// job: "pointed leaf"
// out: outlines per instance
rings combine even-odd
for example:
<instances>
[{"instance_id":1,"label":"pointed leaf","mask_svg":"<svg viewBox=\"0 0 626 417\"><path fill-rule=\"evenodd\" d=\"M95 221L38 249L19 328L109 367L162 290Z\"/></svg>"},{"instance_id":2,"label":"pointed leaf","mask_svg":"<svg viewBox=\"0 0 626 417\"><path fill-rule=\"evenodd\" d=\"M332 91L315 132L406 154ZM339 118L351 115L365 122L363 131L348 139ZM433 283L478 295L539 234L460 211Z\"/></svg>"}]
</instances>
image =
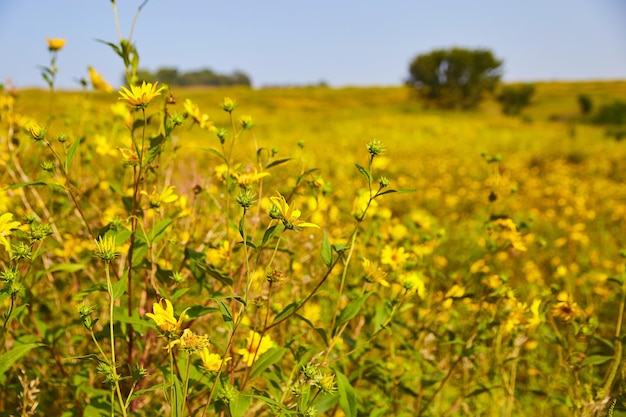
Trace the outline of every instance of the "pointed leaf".
<instances>
[{"instance_id":1,"label":"pointed leaf","mask_svg":"<svg viewBox=\"0 0 626 417\"><path fill-rule=\"evenodd\" d=\"M113 284L113 299L116 300L120 298L125 292L127 288L128 280L128 275L127 271L123 275L119 281Z\"/></svg>"},{"instance_id":2,"label":"pointed leaf","mask_svg":"<svg viewBox=\"0 0 626 417\"><path fill-rule=\"evenodd\" d=\"M277 226L275 225L270 227L265 231L261 245L263 245L266 243L275 235Z\"/></svg>"},{"instance_id":3,"label":"pointed leaf","mask_svg":"<svg viewBox=\"0 0 626 417\"><path fill-rule=\"evenodd\" d=\"M285 163L289 162L292 158L286 158L282 159L276 160L268 164L265 168L266 169L270 169L270 168L285 164Z\"/></svg>"},{"instance_id":4,"label":"pointed leaf","mask_svg":"<svg viewBox=\"0 0 626 417\"><path fill-rule=\"evenodd\" d=\"M331 266L333 262L333 258L332 247L328 239L328 236L326 232L324 232L322 244L321 249L321 255L323 260L325 264L329 267Z\"/></svg>"},{"instance_id":5,"label":"pointed leaf","mask_svg":"<svg viewBox=\"0 0 626 417\"><path fill-rule=\"evenodd\" d=\"M367 293L362 296L348 304L341 312L337 320L336 327L337 328L346 322L350 320L356 316L359 312L367 299L373 293Z\"/></svg>"},{"instance_id":6,"label":"pointed leaf","mask_svg":"<svg viewBox=\"0 0 626 417\"><path fill-rule=\"evenodd\" d=\"M254 363L250 373L250 378L252 378L259 375L273 364L278 362L284 355L289 349L282 347L280 348L273 348L267 351L260 356Z\"/></svg>"},{"instance_id":7,"label":"pointed leaf","mask_svg":"<svg viewBox=\"0 0 626 417\"><path fill-rule=\"evenodd\" d=\"M250 407L252 395L239 392L228 404L231 417L245 417L246 413Z\"/></svg>"},{"instance_id":8,"label":"pointed leaf","mask_svg":"<svg viewBox=\"0 0 626 417\"><path fill-rule=\"evenodd\" d=\"M367 169L366 169L357 163L355 163L356 168L357 168L362 175L369 181L371 181L371 177Z\"/></svg>"},{"instance_id":9,"label":"pointed leaf","mask_svg":"<svg viewBox=\"0 0 626 417\"><path fill-rule=\"evenodd\" d=\"M66 162L65 164L66 168L65 168L67 172L71 172L72 163L77 150L82 138L77 138L68 149L66 157Z\"/></svg>"},{"instance_id":10,"label":"pointed leaf","mask_svg":"<svg viewBox=\"0 0 626 417\"><path fill-rule=\"evenodd\" d=\"M216 150L211 148L200 148L200 149L210 153L221 158L225 163L229 163L228 162L226 158L223 154Z\"/></svg>"},{"instance_id":11,"label":"pointed leaf","mask_svg":"<svg viewBox=\"0 0 626 417\"><path fill-rule=\"evenodd\" d=\"M339 397L339 402L342 409L346 417L357 417L357 411L356 396L354 388L352 387L348 378L343 374L339 371L335 370L337 381Z\"/></svg>"},{"instance_id":12,"label":"pointed leaf","mask_svg":"<svg viewBox=\"0 0 626 417\"><path fill-rule=\"evenodd\" d=\"M27 354L31 349L42 346L44 345L40 343L28 343L24 344L18 343L14 343L12 347L6 352L0 355L0 381L4 379L4 375L11 367L15 363L23 356Z\"/></svg>"},{"instance_id":13,"label":"pointed leaf","mask_svg":"<svg viewBox=\"0 0 626 417\"><path fill-rule=\"evenodd\" d=\"M227 305L221 300L216 300L219 309L222 315L224 322L231 331L233 328L233 320L232 315Z\"/></svg>"}]
</instances>

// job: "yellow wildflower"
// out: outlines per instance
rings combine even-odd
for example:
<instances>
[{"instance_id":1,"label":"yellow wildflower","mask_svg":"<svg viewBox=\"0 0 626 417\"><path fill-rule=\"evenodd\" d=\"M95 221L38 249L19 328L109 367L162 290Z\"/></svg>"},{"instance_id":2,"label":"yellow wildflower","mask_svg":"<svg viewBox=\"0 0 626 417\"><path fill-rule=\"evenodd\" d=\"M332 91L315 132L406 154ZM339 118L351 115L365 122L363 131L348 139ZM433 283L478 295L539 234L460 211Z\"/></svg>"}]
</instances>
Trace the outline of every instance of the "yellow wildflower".
<instances>
[{"instance_id":1,"label":"yellow wildflower","mask_svg":"<svg viewBox=\"0 0 626 417\"><path fill-rule=\"evenodd\" d=\"M233 173L234 176L239 186L246 188L249 185L259 182L260 179L271 175L266 172L259 173L255 168L252 172L247 172L243 173L237 172Z\"/></svg>"},{"instance_id":2,"label":"yellow wildflower","mask_svg":"<svg viewBox=\"0 0 626 417\"><path fill-rule=\"evenodd\" d=\"M275 209L270 212L271 217L281 220L286 230L287 229L299 231L303 228L315 228L319 229L319 226L315 224L301 221L300 219L301 211L293 208L293 202L291 208L287 203L284 197L279 192L277 197L270 197L270 199L273 204Z\"/></svg>"},{"instance_id":3,"label":"yellow wildflower","mask_svg":"<svg viewBox=\"0 0 626 417\"><path fill-rule=\"evenodd\" d=\"M160 95L161 91L165 89L165 87L157 88L158 82L153 83L147 83L144 81L141 86L130 85L130 90L122 85L122 90L118 93L122 96L118 99L126 100L129 104L138 108L146 108L156 97Z\"/></svg>"},{"instance_id":4,"label":"yellow wildflower","mask_svg":"<svg viewBox=\"0 0 626 417\"><path fill-rule=\"evenodd\" d=\"M536 329L543 321L540 314L539 308L541 304L541 299L534 299L531 304L530 311L532 315L528 320L527 324L527 328L532 331Z\"/></svg>"},{"instance_id":5,"label":"yellow wildflower","mask_svg":"<svg viewBox=\"0 0 626 417\"><path fill-rule=\"evenodd\" d=\"M93 67L89 66L88 69L91 83L94 89L102 92L109 93L113 91L113 89Z\"/></svg>"},{"instance_id":6,"label":"yellow wildflower","mask_svg":"<svg viewBox=\"0 0 626 417\"><path fill-rule=\"evenodd\" d=\"M229 258L230 252L230 246L229 241L225 240L216 247L214 248L209 248L206 253L208 263L215 266L222 266L225 261Z\"/></svg>"},{"instance_id":7,"label":"yellow wildflower","mask_svg":"<svg viewBox=\"0 0 626 417\"><path fill-rule=\"evenodd\" d=\"M209 372L218 372L222 366L222 362L227 363L231 358L229 357L222 360L222 358L219 354L215 353L210 353L208 348L206 346L204 349L197 351L198 356L199 355L202 362L202 366Z\"/></svg>"},{"instance_id":8,"label":"yellow wildflower","mask_svg":"<svg viewBox=\"0 0 626 417\"><path fill-rule=\"evenodd\" d=\"M459 285L455 284L446 292L445 298L460 298L464 296L465 294L465 288Z\"/></svg>"},{"instance_id":9,"label":"yellow wildflower","mask_svg":"<svg viewBox=\"0 0 626 417\"><path fill-rule=\"evenodd\" d=\"M118 154L115 150L111 145L109 140L104 136L97 133L94 137L95 144L96 146L95 151L98 155L105 156L115 156Z\"/></svg>"},{"instance_id":10,"label":"yellow wildflower","mask_svg":"<svg viewBox=\"0 0 626 417\"><path fill-rule=\"evenodd\" d=\"M388 281L384 279L387 275L387 272L384 271L376 265L372 264L372 263L369 259L365 258L362 262L363 270L364 268L365 277L364 277L367 282L373 283L377 283L385 287L389 287L390 285Z\"/></svg>"},{"instance_id":11,"label":"yellow wildflower","mask_svg":"<svg viewBox=\"0 0 626 417\"><path fill-rule=\"evenodd\" d=\"M209 340L208 336L204 335L197 335L193 333L191 329L184 329L183 333L181 337L169 343L168 348L169 349L176 345L178 345L182 348L186 350L190 353L199 352L207 348L209 344Z\"/></svg>"},{"instance_id":12,"label":"yellow wildflower","mask_svg":"<svg viewBox=\"0 0 626 417\"><path fill-rule=\"evenodd\" d=\"M62 38L46 38L46 39L48 46L49 51L57 51L62 49L66 43L66 40Z\"/></svg>"},{"instance_id":13,"label":"yellow wildflower","mask_svg":"<svg viewBox=\"0 0 626 417\"><path fill-rule=\"evenodd\" d=\"M425 286L424 277L418 272L413 271L405 274L402 274L398 277L398 281L408 293L416 293L422 299L424 299L426 290Z\"/></svg>"},{"instance_id":14,"label":"yellow wildflower","mask_svg":"<svg viewBox=\"0 0 626 417\"><path fill-rule=\"evenodd\" d=\"M201 128L206 129L211 131L216 130L214 124L210 119L210 117L206 114L201 113L200 108L189 99L186 99L184 103L184 108L188 116L192 118Z\"/></svg>"},{"instance_id":15,"label":"yellow wildflower","mask_svg":"<svg viewBox=\"0 0 626 417\"><path fill-rule=\"evenodd\" d=\"M381 263L385 265L389 265L393 271L404 266L409 258L409 254L404 251L406 250L402 247L397 248L393 248L389 245L386 245L383 249L381 256Z\"/></svg>"},{"instance_id":16,"label":"yellow wildflower","mask_svg":"<svg viewBox=\"0 0 626 417\"><path fill-rule=\"evenodd\" d=\"M145 190L140 191L140 195L141 194L148 197L150 206L152 208L158 208L164 203L171 203L176 201L180 197L174 193L174 186L166 186L159 194L157 191L156 186L153 186L152 193L148 194Z\"/></svg>"},{"instance_id":17,"label":"yellow wildflower","mask_svg":"<svg viewBox=\"0 0 626 417\"><path fill-rule=\"evenodd\" d=\"M557 301L552 307L552 314L556 317L561 317L566 321L570 321L583 314L582 310L574 300L572 295L566 291L560 291L556 297Z\"/></svg>"},{"instance_id":18,"label":"yellow wildflower","mask_svg":"<svg viewBox=\"0 0 626 417\"><path fill-rule=\"evenodd\" d=\"M170 301L166 299L161 299L159 303L153 303L153 313L146 313L145 316L154 320L157 326L162 331L166 333L174 333L180 331L187 309L182 312L178 320L175 319L173 306ZM163 308L163 303L165 303L165 308Z\"/></svg>"},{"instance_id":19,"label":"yellow wildflower","mask_svg":"<svg viewBox=\"0 0 626 417\"><path fill-rule=\"evenodd\" d=\"M262 336L254 331L249 331L246 347L238 350L237 353L243 356L243 361L246 366L250 367L262 354L276 346L269 335Z\"/></svg>"},{"instance_id":20,"label":"yellow wildflower","mask_svg":"<svg viewBox=\"0 0 626 417\"><path fill-rule=\"evenodd\" d=\"M110 106L110 108L114 115L124 121L126 126L130 126L132 123L132 117L131 113L128 108L124 103L120 102L116 102Z\"/></svg>"},{"instance_id":21,"label":"yellow wildflower","mask_svg":"<svg viewBox=\"0 0 626 417\"><path fill-rule=\"evenodd\" d=\"M119 147L117 148L120 153L125 165L132 165L130 166L136 165L139 161L139 157L136 151L128 148L123 148Z\"/></svg>"},{"instance_id":22,"label":"yellow wildflower","mask_svg":"<svg viewBox=\"0 0 626 417\"><path fill-rule=\"evenodd\" d=\"M221 108L225 111L229 113L231 113L234 109L236 105L234 101L229 97L224 97L223 101L220 105Z\"/></svg>"},{"instance_id":23,"label":"yellow wildflower","mask_svg":"<svg viewBox=\"0 0 626 417\"><path fill-rule=\"evenodd\" d=\"M5 213L0 216L0 242L5 248L7 252L10 251L10 243L8 237L12 234L12 230L20 226L20 223L16 221L13 221L13 213Z\"/></svg>"}]
</instances>

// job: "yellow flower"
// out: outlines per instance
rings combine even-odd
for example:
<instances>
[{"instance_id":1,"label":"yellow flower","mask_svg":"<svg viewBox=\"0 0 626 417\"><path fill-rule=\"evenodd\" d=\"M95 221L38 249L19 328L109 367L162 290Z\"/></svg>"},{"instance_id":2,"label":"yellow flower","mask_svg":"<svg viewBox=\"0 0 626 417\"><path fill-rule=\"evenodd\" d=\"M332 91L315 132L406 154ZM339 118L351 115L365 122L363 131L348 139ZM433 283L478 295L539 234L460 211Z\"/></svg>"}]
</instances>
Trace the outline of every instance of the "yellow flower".
<instances>
[{"instance_id":1,"label":"yellow flower","mask_svg":"<svg viewBox=\"0 0 626 417\"><path fill-rule=\"evenodd\" d=\"M532 312L532 317L528 319L527 328L532 331L536 329L543 321L540 313L539 308L541 304L541 299L534 299L532 303L530 309L531 314Z\"/></svg>"},{"instance_id":2,"label":"yellow flower","mask_svg":"<svg viewBox=\"0 0 626 417\"><path fill-rule=\"evenodd\" d=\"M157 191L156 186L153 186L153 191L149 195L144 189L139 193L149 198L149 203L151 208L158 208L164 203L171 203L176 201L180 197L174 193L174 186L166 186L159 194Z\"/></svg>"},{"instance_id":3,"label":"yellow flower","mask_svg":"<svg viewBox=\"0 0 626 417\"><path fill-rule=\"evenodd\" d=\"M180 331L187 309L182 312L178 320L175 319L173 307L170 301L166 299L161 299L159 303L153 303L153 313L146 313L145 316L154 320L158 328L166 333L175 333ZM165 308L163 308L163 301L165 304Z\"/></svg>"},{"instance_id":4,"label":"yellow flower","mask_svg":"<svg viewBox=\"0 0 626 417\"><path fill-rule=\"evenodd\" d=\"M104 136L97 133L94 137L94 141L96 146L95 151L98 155L105 156L116 156L117 154L116 150L112 147L109 140Z\"/></svg>"},{"instance_id":5,"label":"yellow flower","mask_svg":"<svg viewBox=\"0 0 626 417\"><path fill-rule=\"evenodd\" d=\"M275 347L276 345L267 334L261 338L261 335L253 331L249 331L247 341L246 348L238 349L237 353L243 356L243 361L248 368L265 352Z\"/></svg>"},{"instance_id":6,"label":"yellow flower","mask_svg":"<svg viewBox=\"0 0 626 417\"><path fill-rule=\"evenodd\" d=\"M139 157L136 151L127 148L123 148L119 147L117 148L120 153L125 165L129 165L131 166L136 165L139 161Z\"/></svg>"},{"instance_id":7,"label":"yellow flower","mask_svg":"<svg viewBox=\"0 0 626 417\"><path fill-rule=\"evenodd\" d=\"M186 350L190 353L199 352L207 348L209 344L209 340L208 336L204 335L197 335L192 332L191 329L184 329L182 336L180 338L169 343L168 348L169 349L176 345L180 345L180 347Z\"/></svg>"},{"instance_id":8,"label":"yellow flower","mask_svg":"<svg viewBox=\"0 0 626 417\"><path fill-rule=\"evenodd\" d=\"M211 121L209 115L201 113L200 108L189 99L186 99L184 103L184 108L188 116L192 118L201 128L206 129L212 131L216 129L213 122Z\"/></svg>"},{"instance_id":9,"label":"yellow flower","mask_svg":"<svg viewBox=\"0 0 626 417\"><path fill-rule=\"evenodd\" d=\"M465 294L465 288L456 284L454 284L447 292L445 295L445 298L460 298L464 296Z\"/></svg>"},{"instance_id":10,"label":"yellow flower","mask_svg":"<svg viewBox=\"0 0 626 417\"><path fill-rule=\"evenodd\" d=\"M273 209L269 216L281 220L286 230L287 229L299 231L303 228L315 228L319 229L318 225L312 223L304 222L299 219L301 214L300 210L294 209L293 205L290 207L283 196L279 192L277 197L269 197L277 212L276 214Z\"/></svg>"},{"instance_id":11,"label":"yellow flower","mask_svg":"<svg viewBox=\"0 0 626 417\"><path fill-rule=\"evenodd\" d=\"M120 102L116 102L110 106L110 108L114 115L124 121L126 126L130 126L132 123L132 116L128 108L124 103Z\"/></svg>"},{"instance_id":12,"label":"yellow flower","mask_svg":"<svg viewBox=\"0 0 626 417\"><path fill-rule=\"evenodd\" d=\"M372 263L369 259L365 258L362 262L363 267L365 275L365 281L372 283L377 283L385 287L389 287L390 285L388 281L384 279L387 275L387 272L384 271L376 265L372 264Z\"/></svg>"},{"instance_id":13,"label":"yellow flower","mask_svg":"<svg viewBox=\"0 0 626 417\"><path fill-rule=\"evenodd\" d=\"M229 97L225 97L220 105L221 108L225 111L229 113L231 113L234 109L236 105L234 101Z\"/></svg>"},{"instance_id":14,"label":"yellow flower","mask_svg":"<svg viewBox=\"0 0 626 417\"><path fill-rule=\"evenodd\" d=\"M126 100L129 104L138 108L145 108L158 96L165 87L157 88L158 82L153 83L147 83L144 81L141 86L130 85L130 90L122 85L122 90L118 93L122 96L118 99Z\"/></svg>"},{"instance_id":15,"label":"yellow flower","mask_svg":"<svg viewBox=\"0 0 626 417\"><path fill-rule=\"evenodd\" d=\"M405 265L409 258L409 254L404 251L406 250L402 247L396 248L392 248L390 245L386 245L383 249L381 256L381 263L385 265L389 265L393 270L400 268Z\"/></svg>"},{"instance_id":16,"label":"yellow flower","mask_svg":"<svg viewBox=\"0 0 626 417\"><path fill-rule=\"evenodd\" d=\"M5 213L0 216L0 242L5 248L7 252L10 251L10 243L8 239L12 232L12 230L20 226L20 223L16 221L13 221L13 213Z\"/></svg>"},{"instance_id":17,"label":"yellow flower","mask_svg":"<svg viewBox=\"0 0 626 417\"><path fill-rule=\"evenodd\" d=\"M258 173L255 168L253 172L249 172L243 173L237 172L233 173L234 176L239 186L245 187L251 184L259 182L260 179L271 175L269 173L265 172Z\"/></svg>"},{"instance_id":18,"label":"yellow flower","mask_svg":"<svg viewBox=\"0 0 626 417\"><path fill-rule=\"evenodd\" d=\"M418 297L424 300L426 290L425 285L424 278L420 273L414 271L404 274L404 273L399 276L398 281L408 293L417 293Z\"/></svg>"},{"instance_id":19,"label":"yellow flower","mask_svg":"<svg viewBox=\"0 0 626 417\"><path fill-rule=\"evenodd\" d=\"M66 40L61 38L46 38L47 44L48 42L48 47L49 51L57 51L62 49L66 43Z\"/></svg>"},{"instance_id":20,"label":"yellow flower","mask_svg":"<svg viewBox=\"0 0 626 417\"><path fill-rule=\"evenodd\" d=\"M102 92L109 93L113 91L113 89L93 67L89 66L88 69L91 83L94 89Z\"/></svg>"},{"instance_id":21,"label":"yellow flower","mask_svg":"<svg viewBox=\"0 0 626 417\"><path fill-rule=\"evenodd\" d=\"M26 129L30 135L31 135L34 140L39 141L44 139L46 133L45 128L41 127L38 123L34 121L30 121L26 126Z\"/></svg>"},{"instance_id":22,"label":"yellow flower","mask_svg":"<svg viewBox=\"0 0 626 417\"><path fill-rule=\"evenodd\" d=\"M556 298L557 302L552 306L552 314L556 317L561 317L566 321L570 321L583 314L582 310L574 300L572 295L566 291L560 291Z\"/></svg>"},{"instance_id":23,"label":"yellow flower","mask_svg":"<svg viewBox=\"0 0 626 417\"><path fill-rule=\"evenodd\" d=\"M197 352L202 362L202 366L209 372L218 372L222 365L222 357L218 354L209 352L208 348L205 348ZM228 362L231 358L229 357L223 360L224 363Z\"/></svg>"},{"instance_id":24,"label":"yellow flower","mask_svg":"<svg viewBox=\"0 0 626 417\"><path fill-rule=\"evenodd\" d=\"M230 246L229 241L225 240L216 247L214 248L209 248L206 253L209 264L220 267L229 257L230 253Z\"/></svg>"}]
</instances>

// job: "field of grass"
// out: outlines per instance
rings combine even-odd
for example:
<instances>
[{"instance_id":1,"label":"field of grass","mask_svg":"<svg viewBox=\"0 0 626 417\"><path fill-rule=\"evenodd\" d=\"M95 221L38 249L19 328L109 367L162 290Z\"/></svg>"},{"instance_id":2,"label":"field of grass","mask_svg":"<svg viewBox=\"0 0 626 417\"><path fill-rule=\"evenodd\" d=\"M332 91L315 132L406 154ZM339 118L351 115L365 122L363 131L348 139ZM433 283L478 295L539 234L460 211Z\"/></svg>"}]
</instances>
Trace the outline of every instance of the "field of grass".
<instances>
[{"instance_id":1,"label":"field of grass","mask_svg":"<svg viewBox=\"0 0 626 417\"><path fill-rule=\"evenodd\" d=\"M626 231L625 144L606 135L606 128L581 122L576 96L586 93L597 107L626 96L626 81L537 83L534 101L521 117L504 117L493 100L470 112L444 112L425 108L404 88L164 89L144 110L130 108L118 93L21 90L0 96L0 264L2 319L0 334L0 415L108 416L112 415L233 416L618 416L626 407L622 320L626 301L624 258Z\"/></svg>"}]
</instances>

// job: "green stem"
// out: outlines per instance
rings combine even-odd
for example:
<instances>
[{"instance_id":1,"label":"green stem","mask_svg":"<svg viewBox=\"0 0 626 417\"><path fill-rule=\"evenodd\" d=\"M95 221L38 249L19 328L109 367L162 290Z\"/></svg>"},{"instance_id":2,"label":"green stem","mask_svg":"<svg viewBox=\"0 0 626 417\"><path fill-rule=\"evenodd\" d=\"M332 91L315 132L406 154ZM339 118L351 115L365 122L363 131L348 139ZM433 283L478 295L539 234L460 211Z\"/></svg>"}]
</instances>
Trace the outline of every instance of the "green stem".
<instances>
[{"instance_id":1,"label":"green stem","mask_svg":"<svg viewBox=\"0 0 626 417\"><path fill-rule=\"evenodd\" d=\"M115 387L120 406L124 417L127 417L125 403L120 389L119 380L116 368L115 342L114 333L114 299L113 288L109 271L110 267L109 262L106 262L105 270L107 283L107 288L109 295L109 316L110 326L111 360L110 366L115 382Z\"/></svg>"}]
</instances>

